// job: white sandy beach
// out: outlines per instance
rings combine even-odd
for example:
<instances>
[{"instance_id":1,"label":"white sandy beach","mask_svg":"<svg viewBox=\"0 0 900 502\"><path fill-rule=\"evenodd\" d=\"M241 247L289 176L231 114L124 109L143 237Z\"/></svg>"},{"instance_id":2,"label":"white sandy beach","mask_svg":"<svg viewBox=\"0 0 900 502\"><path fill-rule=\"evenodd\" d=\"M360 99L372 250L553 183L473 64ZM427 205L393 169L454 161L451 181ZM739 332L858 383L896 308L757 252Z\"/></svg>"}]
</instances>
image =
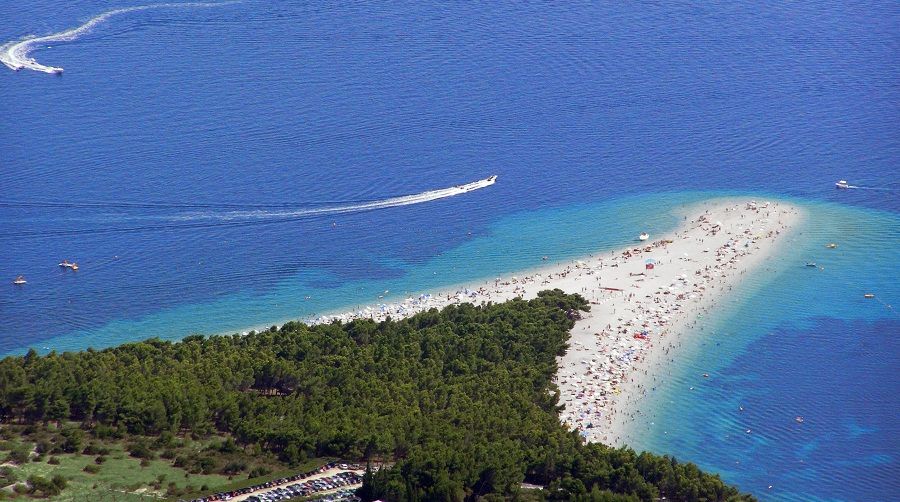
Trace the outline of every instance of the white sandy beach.
<instances>
[{"instance_id":1,"label":"white sandy beach","mask_svg":"<svg viewBox=\"0 0 900 502\"><path fill-rule=\"evenodd\" d=\"M351 313L319 317L315 322L369 317L377 320L402 318L421 311L457 303L501 302L515 297L532 298L541 290L558 288L568 293L579 293L591 302L591 311L574 324L568 352L560 359L557 383L565 409L560 418L590 440L618 446L626 441L640 401L655 378L663 378L661 370L691 335L698 316L713 309L744 276L773 254L786 233L802 219L801 209L784 203L731 199L694 204L685 214L683 224L673 233L635 242L630 247L598 254L444 292L411 298L399 303L377 305Z\"/></svg>"}]
</instances>

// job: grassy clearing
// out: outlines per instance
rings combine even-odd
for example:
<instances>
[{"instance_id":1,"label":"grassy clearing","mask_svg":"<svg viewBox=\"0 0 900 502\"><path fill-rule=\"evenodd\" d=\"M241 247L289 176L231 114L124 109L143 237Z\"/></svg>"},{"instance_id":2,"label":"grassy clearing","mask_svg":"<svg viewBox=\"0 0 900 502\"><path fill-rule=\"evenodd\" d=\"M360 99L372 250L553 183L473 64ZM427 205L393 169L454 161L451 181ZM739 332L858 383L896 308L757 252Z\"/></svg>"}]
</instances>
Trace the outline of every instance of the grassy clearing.
<instances>
[{"instance_id":1,"label":"grassy clearing","mask_svg":"<svg viewBox=\"0 0 900 502\"><path fill-rule=\"evenodd\" d=\"M156 498L164 494L170 483L182 489L190 486L196 489L204 485L211 487L223 485L228 482L228 477L221 475L188 474L183 470L172 466L170 461L162 459L149 461L145 467L141 467L141 460L130 457L119 447L111 450L106 462L99 466L99 472L91 474L83 470L86 465L95 465L95 455L56 455L60 462L58 465L51 465L46 462L30 462L17 468L17 473L22 481L32 474L50 477L57 473L69 479L68 485L57 500L98 500L99 496L106 500L134 500ZM134 492L141 489L147 490L145 495L135 495Z\"/></svg>"},{"instance_id":2,"label":"grassy clearing","mask_svg":"<svg viewBox=\"0 0 900 502\"><path fill-rule=\"evenodd\" d=\"M16 479L21 482L34 474L50 480L54 475L62 475L68 482L63 492L52 500L117 501L175 499L252 485L279 476L285 466L270 455L252 454L240 450L221 452L220 446L226 438L217 435L195 439L181 437L166 447L151 445L151 454L144 460L131 455L134 441L142 441L139 437L111 440L102 440L86 437L77 451L90 447L89 453L63 453L55 449L51 452L46 448L56 448L62 441L52 426L23 434L21 438L0 439L0 463L14 450L29 451L31 460L19 465L11 466ZM241 471L226 473L220 472L224 466L238 459L246 465ZM216 464L201 472L196 461L203 458L215 460ZM310 462L290 470L290 474L314 468L324 462ZM265 468L263 472L272 473L248 480L248 472L255 468ZM13 497L22 500L31 499L26 495L15 496L7 490L0 493L0 499ZM34 451L42 451L38 443L43 443L44 453L36 457ZM162 449L171 452L169 458L163 458ZM180 459L184 463L176 468L176 459ZM6 484L0 478L0 488ZM86 467L97 471L86 472Z\"/></svg>"}]
</instances>

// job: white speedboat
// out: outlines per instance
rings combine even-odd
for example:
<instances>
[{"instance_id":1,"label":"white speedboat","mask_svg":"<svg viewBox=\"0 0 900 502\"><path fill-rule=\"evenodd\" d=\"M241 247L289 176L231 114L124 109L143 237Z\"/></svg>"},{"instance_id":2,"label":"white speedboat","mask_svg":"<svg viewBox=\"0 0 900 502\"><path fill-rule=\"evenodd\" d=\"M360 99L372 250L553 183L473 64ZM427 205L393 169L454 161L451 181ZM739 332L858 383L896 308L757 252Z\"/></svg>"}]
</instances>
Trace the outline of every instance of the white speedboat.
<instances>
[{"instance_id":1,"label":"white speedboat","mask_svg":"<svg viewBox=\"0 0 900 502\"><path fill-rule=\"evenodd\" d=\"M18 285L23 285L27 283L27 282L24 277L24 276L19 275L14 279L13 284Z\"/></svg>"},{"instance_id":2,"label":"white speedboat","mask_svg":"<svg viewBox=\"0 0 900 502\"><path fill-rule=\"evenodd\" d=\"M493 175L488 178L481 180L465 184L457 185L453 187L461 193L465 193L489 186L494 184L496 180L497 176Z\"/></svg>"},{"instance_id":3,"label":"white speedboat","mask_svg":"<svg viewBox=\"0 0 900 502\"><path fill-rule=\"evenodd\" d=\"M839 189L846 189L850 188L850 186L846 180L839 180L839 181L835 183L835 187Z\"/></svg>"},{"instance_id":4,"label":"white speedboat","mask_svg":"<svg viewBox=\"0 0 900 502\"><path fill-rule=\"evenodd\" d=\"M649 234L645 232L643 232L639 235L638 239L641 241L645 241L649 239Z\"/></svg>"}]
</instances>

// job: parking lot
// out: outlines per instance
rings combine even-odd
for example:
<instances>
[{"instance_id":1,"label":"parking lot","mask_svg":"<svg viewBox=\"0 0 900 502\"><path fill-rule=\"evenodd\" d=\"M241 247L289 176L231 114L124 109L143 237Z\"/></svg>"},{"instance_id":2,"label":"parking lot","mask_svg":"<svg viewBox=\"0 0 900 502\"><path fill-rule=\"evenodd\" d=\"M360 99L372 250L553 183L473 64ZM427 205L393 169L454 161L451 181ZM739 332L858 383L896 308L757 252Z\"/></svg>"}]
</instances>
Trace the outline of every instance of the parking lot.
<instances>
[{"instance_id":1,"label":"parking lot","mask_svg":"<svg viewBox=\"0 0 900 502\"><path fill-rule=\"evenodd\" d=\"M341 500L355 500L354 491L361 486L364 466L339 462L331 462L314 470L231 491L222 492L189 501L192 502L215 502L219 501L242 502L267 502L288 500L298 498L309 497L326 502Z\"/></svg>"},{"instance_id":2,"label":"parking lot","mask_svg":"<svg viewBox=\"0 0 900 502\"><path fill-rule=\"evenodd\" d=\"M285 485L259 493L252 494L243 500L250 502L268 502L288 500L295 498L310 497L320 494L324 496L315 500L343 500L353 496L353 491L362 484L362 476L358 472L345 471L334 474Z\"/></svg>"}]
</instances>

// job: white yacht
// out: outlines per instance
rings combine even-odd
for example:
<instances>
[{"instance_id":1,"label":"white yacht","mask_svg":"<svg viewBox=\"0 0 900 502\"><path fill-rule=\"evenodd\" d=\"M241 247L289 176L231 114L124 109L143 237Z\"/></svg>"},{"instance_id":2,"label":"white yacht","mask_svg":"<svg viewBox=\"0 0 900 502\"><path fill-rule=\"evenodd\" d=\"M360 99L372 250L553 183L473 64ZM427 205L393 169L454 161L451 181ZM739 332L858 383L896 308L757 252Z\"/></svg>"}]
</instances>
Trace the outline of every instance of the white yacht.
<instances>
[{"instance_id":1,"label":"white yacht","mask_svg":"<svg viewBox=\"0 0 900 502\"><path fill-rule=\"evenodd\" d=\"M645 232L643 232L639 235L638 239L641 241L645 241L649 239L649 234Z\"/></svg>"},{"instance_id":2,"label":"white yacht","mask_svg":"<svg viewBox=\"0 0 900 502\"><path fill-rule=\"evenodd\" d=\"M839 181L835 183L836 188L841 189L846 189L850 188L850 186L846 180L839 180Z\"/></svg>"}]
</instances>

